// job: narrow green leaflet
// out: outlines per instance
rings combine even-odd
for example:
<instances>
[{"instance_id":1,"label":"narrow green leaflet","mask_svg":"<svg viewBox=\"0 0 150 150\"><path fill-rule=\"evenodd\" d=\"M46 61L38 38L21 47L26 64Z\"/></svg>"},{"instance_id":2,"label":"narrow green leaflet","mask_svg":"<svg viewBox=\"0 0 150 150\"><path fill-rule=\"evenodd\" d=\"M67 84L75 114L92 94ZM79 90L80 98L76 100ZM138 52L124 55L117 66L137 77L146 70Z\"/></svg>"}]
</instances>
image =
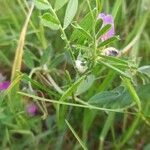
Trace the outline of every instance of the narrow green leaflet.
<instances>
[{"instance_id":1,"label":"narrow green leaflet","mask_svg":"<svg viewBox=\"0 0 150 150\"><path fill-rule=\"evenodd\" d=\"M71 23L73 19L74 18L77 11L78 5L78 0L70 0L67 6L67 7L64 20L64 26L63 27L64 29L68 27Z\"/></svg>"},{"instance_id":2,"label":"narrow green leaflet","mask_svg":"<svg viewBox=\"0 0 150 150\"><path fill-rule=\"evenodd\" d=\"M46 13L41 16L41 21L43 25L48 27L53 30L58 30L59 28L59 24L56 18L49 13Z\"/></svg>"},{"instance_id":3,"label":"narrow green leaflet","mask_svg":"<svg viewBox=\"0 0 150 150\"><path fill-rule=\"evenodd\" d=\"M103 23L103 20L102 19L98 19L96 22L95 27L95 33L99 33L98 32L100 29Z\"/></svg>"},{"instance_id":4,"label":"narrow green leaflet","mask_svg":"<svg viewBox=\"0 0 150 150\"><path fill-rule=\"evenodd\" d=\"M53 51L52 46L48 46L44 51L42 57L41 58L41 62L40 60L41 65L43 65L50 61L50 60L52 57L52 55Z\"/></svg>"},{"instance_id":5,"label":"narrow green leaflet","mask_svg":"<svg viewBox=\"0 0 150 150\"><path fill-rule=\"evenodd\" d=\"M105 104L109 105L109 103L115 103L120 97L121 96L122 96L124 91L123 87L119 87L121 88L117 88L119 89L115 91L116 90L110 91L105 91L98 93L92 97L90 98L89 103L91 104L93 104L97 106L107 105Z\"/></svg>"},{"instance_id":6,"label":"narrow green leaflet","mask_svg":"<svg viewBox=\"0 0 150 150\"><path fill-rule=\"evenodd\" d=\"M69 89L66 89L68 90L64 92L64 93L60 99L60 101L63 101L71 95L72 95L73 92L76 91L76 90L79 85L83 80L85 77L86 76L82 76L82 77L78 79L75 83L73 83Z\"/></svg>"},{"instance_id":7,"label":"narrow green leaflet","mask_svg":"<svg viewBox=\"0 0 150 150\"><path fill-rule=\"evenodd\" d=\"M88 75L80 84L77 89L76 94L77 95L79 95L85 92L91 87L95 80L95 76L91 74L92 75Z\"/></svg>"},{"instance_id":8,"label":"narrow green leaflet","mask_svg":"<svg viewBox=\"0 0 150 150\"><path fill-rule=\"evenodd\" d=\"M99 29L99 31L96 36L97 39L101 36L105 34L107 32L108 32L111 27L111 26L112 25L108 24L106 25L101 29Z\"/></svg>"},{"instance_id":9,"label":"narrow green leaflet","mask_svg":"<svg viewBox=\"0 0 150 150\"><path fill-rule=\"evenodd\" d=\"M12 65L10 61L1 50L0 53L0 63L3 62L8 65L11 66Z\"/></svg>"},{"instance_id":10,"label":"narrow green leaflet","mask_svg":"<svg viewBox=\"0 0 150 150\"><path fill-rule=\"evenodd\" d=\"M119 10L122 5L123 1L121 0L116 0L115 4L113 8L112 14L114 17L115 19L116 17L119 12Z\"/></svg>"},{"instance_id":11,"label":"narrow green leaflet","mask_svg":"<svg viewBox=\"0 0 150 150\"><path fill-rule=\"evenodd\" d=\"M74 25L72 26L80 32L80 34L84 35L87 39L92 40L93 40L92 35L91 37L90 33L85 30L80 26L79 25L75 26Z\"/></svg>"},{"instance_id":12,"label":"narrow green leaflet","mask_svg":"<svg viewBox=\"0 0 150 150\"><path fill-rule=\"evenodd\" d=\"M137 89L133 89L129 83L125 83L129 87L120 86L116 88L113 90L100 92L91 97L88 102L90 104L98 107L102 107L102 106L106 108L122 108L128 106L133 103L133 102L138 103L139 107L141 105L139 99L140 98L144 102L149 99L150 94L147 92L150 90L150 86L149 85L145 85L137 87L135 88ZM135 101L132 100L134 99ZM128 80L127 78L126 80Z\"/></svg>"},{"instance_id":13,"label":"narrow green leaflet","mask_svg":"<svg viewBox=\"0 0 150 150\"><path fill-rule=\"evenodd\" d=\"M98 55L101 57L109 61L111 61L115 63L122 63L120 64L128 65L129 63L129 61L127 60L121 59L117 57L108 56L102 55Z\"/></svg>"},{"instance_id":14,"label":"narrow green leaflet","mask_svg":"<svg viewBox=\"0 0 150 150\"><path fill-rule=\"evenodd\" d=\"M59 54L54 57L51 61L50 66L49 64L49 68L55 68L56 67L63 62L65 58L65 54L63 53L61 54Z\"/></svg>"},{"instance_id":15,"label":"narrow green leaflet","mask_svg":"<svg viewBox=\"0 0 150 150\"><path fill-rule=\"evenodd\" d=\"M88 102L90 104L98 107L102 107L102 106L106 108L121 108L127 106L129 106L133 101L133 94L134 96L134 100L135 98L139 100L140 99L143 103L148 100L149 100L150 95L149 90L150 92L150 84L146 84L148 85L143 85L135 88L134 92L134 94L132 90L132 96L131 93L131 89L130 92L128 87L120 86L112 90L100 92L91 97ZM139 105L142 102L138 102Z\"/></svg>"},{"instance_id":16,"label":"narrow green leaflet","mask_svg":"<svg viewBox=\"0 0 150 150\"><path fill-rule=\"evenodd\" d=\"M89 32L91 31L94 24L94 22L92 18L90 11L81 21L79 24L83 29ZM80 44L84 42L85 38L86 39L84 35L80 34L81 32L77 29L75 29L72 34L71 37L71 41L73 41L77 40L77 43L81 43ZM94 9L93 12L94 16L96 12Z\"/></svg>"},{"instance_id":17,"label":"narrow green leaflet","mask_svg":"<svg viewBox=\"0 0 150 150\"><path fill-rule=\"evenodd\" d=\"M22 74L22 81L25 82L30 82L32 85L33 86L48 93L50 95L58 96L58 94L56 94L52 91L48 89L50 88L48 88L42 84L38 82L37 81L30 78L29 78L27 74Z\"/></svg>"},{"instance_id":18,"label":"narrow green leaflet","mask_svg":"<svg viewBox=\"0 0 150 150\"><path fill-rule=\"evenodd\" d=\"M119 39L117 38L119 37L115 36L113 37L112 37L102 42L98 45L98 48L105 46L106 46L111 43Z\"/></svg>"},{"instance_id":19,"label":"narrow green leaflet","mask_svg":"<svg viewBox=\"0 0 150 150\"><path fill-rule=\"evenodd\" d=\"M47 0L34 0L35 5L38 9L43 10L49 9L49 4Z\"/></svg>"},{"instance_id":20,"label":"narrow green leaflet","mask_svg":"<svg viewBox=\"0 0 150 150\"><path fill-rule=\"evenodd\" d=\"M69 0L56 0L55 2L55 6L54 7L56 11L62 8L68 1Z\"/></svg>"},{"instance_id":21,"label":"narrow green leaflet","mask_svg":"<svg viewBox=\"0 0 150 150\"><path fill-rule=\"evenodd\" d=\"M34 68L34 57L32 53L28 50L25 50L24 53L24 61L28 68L29 67L30 69Z\"/></svg>"},{"instance_id":22,"label":"narrow green leaflet","mask_svg":"<svg viewBox=\"0 0 150 150\"><path fill-rule=\"evenodd\" d=\"M141 110L141 102L139 97L135 89L131 83L131 81L130 80L126 78L122 78L122 80L124 84L127 88L129 92L132 97L133 101L135 101L136 105L137 104L139 111Z\"/></svg>"},{"instance_id":23,"label":"narrow green leaflet","mask_svg":"<svg viewBox=\"0 0 150 150\"><path fill-rule=\"evenodd\" d=\"M139 68L138 67L138 71L142 73L143 74L148 75L146 76L150 77L150 65L146 65L148 66L143 66Z\"/></svg>"},{"instance_id":24,"label":"narrow green leaflet","mask_svg":"<svg viewBox=\"0 0 150 150\"><path fill-rule=\"evenodd\" d=\"M108 66L106 67L110 68L115 71L119 73L123 76L128 77L126 78L131 78L131 75L130 74L119 69L109 63L107 63L103 61L99 60L99 62L105 66Z\"/></svg>"}]
</instances>

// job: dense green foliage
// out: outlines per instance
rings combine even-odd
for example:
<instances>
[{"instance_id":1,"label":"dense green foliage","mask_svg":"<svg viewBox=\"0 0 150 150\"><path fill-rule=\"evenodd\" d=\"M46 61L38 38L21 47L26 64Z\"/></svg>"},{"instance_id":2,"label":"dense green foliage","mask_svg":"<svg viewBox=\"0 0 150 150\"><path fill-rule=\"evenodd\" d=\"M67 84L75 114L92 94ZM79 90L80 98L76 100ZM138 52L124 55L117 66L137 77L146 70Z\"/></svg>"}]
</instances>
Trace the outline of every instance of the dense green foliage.
<instances>
[{"instance_id":1,"label":"dense green foliage","mask_svg":"<svg viewBox=\"0 0 150 150\"><path fill-rule=\"evenodd\" d=\"M30 0L0 0L0 72L12 82L8 89L4 91L0 91L0 147L3 149L19 150L24 149L42 149L46 150L53 149L122 149L139 149L150 150L150 60L150 4L149 0L113 0L34 0L34 2ZM99 38L109 31L112 26L108 25L102 26L103 20L97 18L98 14L102 12L113 15L116 35L104 41ZM119 52L118 57L108 56L101 53L108 47L115 47ZM34 104L38 110L33 116L28 113L27 107L30 103ZM77 58L83 61L80 69L76 65Z\"/></svg>"}]
</instances>

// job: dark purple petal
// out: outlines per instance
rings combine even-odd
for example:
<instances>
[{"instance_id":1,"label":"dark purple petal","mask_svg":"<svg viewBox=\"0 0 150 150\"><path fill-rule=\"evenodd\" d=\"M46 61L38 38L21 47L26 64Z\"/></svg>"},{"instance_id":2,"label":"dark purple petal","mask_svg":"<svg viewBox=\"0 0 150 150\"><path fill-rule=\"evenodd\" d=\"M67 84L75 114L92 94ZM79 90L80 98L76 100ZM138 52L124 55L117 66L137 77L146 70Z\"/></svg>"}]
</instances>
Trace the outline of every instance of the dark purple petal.
<instances>
[{"instance_id":1,"label":"dark purple petal","mask_svg":"<svg viewBox=\"0 0 150 150\"><path fill-rule=\"evenodd\" d=\"M6 90L10 85L10 82L9 81L5 81L1 83L0 84L0 88L1 92L2 90Z\"/></svg>"},{"instance_id":2,"label":"dark purple petal","mask_svg":"<svg viewBox=\"0 0 150 150\"><path fill-rule=\"evenodd\" d=\"M28 104L26 109L27 113L31 116L35 116L37 112L37 110L38 110L36 105L33 103L29 103L31 104Z\"/></svg>"},{"instance_id":3,"label":"dark purple petal","mask_svg":"<svg viewBox=\"0 0 150 150\"><path fill-rule=\"evenodd\" d=\"M101 36L101 40L104 41L114 36L115 34L114 23L114 19L112 15L108 15L104 13L100 13L98 16L98 19L102 19L103 21L102 27L108 24L111 24L111 27L109 31L103 35Z\"/></svg>"}]
</instances>

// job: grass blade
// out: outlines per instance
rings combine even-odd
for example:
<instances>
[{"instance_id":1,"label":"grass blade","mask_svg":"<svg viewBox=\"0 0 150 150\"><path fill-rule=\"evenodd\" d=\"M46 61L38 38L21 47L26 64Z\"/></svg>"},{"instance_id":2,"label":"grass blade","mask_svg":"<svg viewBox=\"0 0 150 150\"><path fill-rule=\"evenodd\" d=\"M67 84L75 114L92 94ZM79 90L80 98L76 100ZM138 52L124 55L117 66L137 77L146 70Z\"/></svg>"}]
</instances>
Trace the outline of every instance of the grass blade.
<instances>
[{"instance_id":1,"label":"grass blade","mask_svg":"<svg viewBox=\"0 0 150 150\"><path fill-rule=\"evenodd\" d=\"M79 137L75 131L66 119L65 121L66 123L69 128L73 134L80 144L83 149L86 150L87 150L87 149L83 142Z\"/></svg>"},{"instance_id":2,"label":"grass blade","mask_svg":"<svg viewBox=\"0 0 150 150\"><path fill-rule=\"evenodd\" d=\"M14 61L12 71L11 77L11 81L13 81L15 78L17 74L17 72L21 70L22 59L23 55L23 50L25 39L25 37L29 21L34 7L34 5L33 3L30 9L24 25L21 32L19 41L18 46L16 50L15 58Z\"/></svg>"}]
</instances>

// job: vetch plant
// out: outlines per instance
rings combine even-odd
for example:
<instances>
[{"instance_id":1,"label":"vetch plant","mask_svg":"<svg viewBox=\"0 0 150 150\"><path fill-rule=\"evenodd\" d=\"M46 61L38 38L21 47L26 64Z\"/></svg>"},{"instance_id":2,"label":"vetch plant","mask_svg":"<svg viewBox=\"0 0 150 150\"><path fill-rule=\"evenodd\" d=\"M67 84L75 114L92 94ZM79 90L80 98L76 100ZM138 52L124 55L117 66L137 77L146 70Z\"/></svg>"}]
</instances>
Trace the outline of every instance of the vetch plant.
<instances>
[{"instance_id":1,"label":"vetch plant","mask_svg":"<svg viewBox=\"0 0 150 150\"><path fill-rule=\"evenodd\" d=\"M108 1L94 0L33 0L31 4L24 0L17 0L17 5L12 1L6 0L1 2L0 11L5 22L0 22L0 53L0 66L1 72L11 78L11 85L1 73L0 76L0 90L5 91L0 93L0 127L1 131L0 138L0 144L3 149L37 149L37 147L47 149L96 149L144 149L144 145L149 144L149 129L150 123L148 119L150 103L149 104L150 79L149 81L148 48L149 42L148 27L145 26L148 21L149 12L144 11L142 1L137 1L129 2L118 0L114 2ZM10 56L15 56L14 62L11 58ZM25 25L22 24L26 17ZM118 40L117 32L121 39ZM11 49L16 49L15 54ZM139 60L138 56L144 58ZM12 76L9 74L12 69Z\"/></svg>"}]
</instances>

